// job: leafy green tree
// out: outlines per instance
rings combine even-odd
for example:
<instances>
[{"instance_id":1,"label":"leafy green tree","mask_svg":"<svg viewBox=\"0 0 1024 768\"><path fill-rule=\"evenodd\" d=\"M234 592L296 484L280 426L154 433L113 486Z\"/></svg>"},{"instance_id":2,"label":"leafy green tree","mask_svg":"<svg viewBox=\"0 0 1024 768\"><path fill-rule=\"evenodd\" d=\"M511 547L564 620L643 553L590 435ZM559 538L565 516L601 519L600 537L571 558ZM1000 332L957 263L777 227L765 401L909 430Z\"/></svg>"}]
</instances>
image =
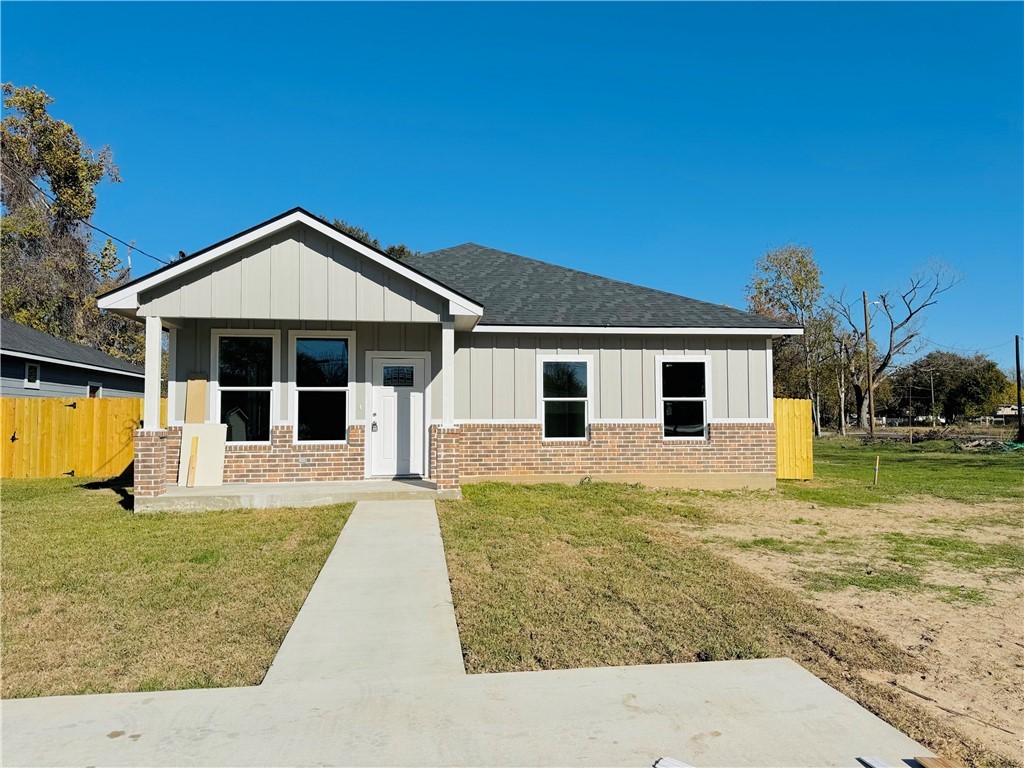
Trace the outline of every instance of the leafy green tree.
<instances>
[{"instance_id":1,"label":"leafy green tree","mask_svg":"<svg viewBox=\"0 0 1024 768\"><path fill-rule=\"evenodd\" d=\"M94 252L89 222L97 206L96 187L101 181L120 182L120 176L109 146L96 150L85 145L70 124L52 117L47 110L54 100L37 87L18 87L6 82L1 87L5 112L0 133L0 167L2 171L0 226L0 313L7 318L80 344L90 345L121 358L137 362L143 359L142 333L139 324L98 311L95 300L97 295L124 282L128 276L110 239Z\"/></svg>"},{"instance_id":2,"label":"leafy green tree","mask_svg":"<svg viewBox=\"0 0 1024 768\"><path fill-rule=\"evenodd\" d=\"M902 413L910 412L914 415L944 416L948 424L956 419L991 415L1005 399L1007 394L1013 390L1013 399L1005 402L1015 402L1016 395L1011 381L995 362L983 355L965 356L945 351L934 351L898 370L891 378L894 398L892 406ZM931 405L934 397L934 411Z\"/></svg>"},{"instance_id":3,"label":"leafy green tree","mask_svg":"<svg viewBox=\"0 0 1024 768\"><path fill-rule=\"evenodd\" d=\"M391 257L401 261L420 253L411 249L403 243L390 245L382 248L380 241L363 228L339 219L334 219L331 223L334 227L365 244L378 250L382 250Z\"/></svg>"},{"instance_id":4,"label":"leafy green tree","mask_svg":"<svg viewBox=\"0 0 1024 768\"><path fill-rule=\"evenodd\" d=\"M821 434L821 394L829 374L828 365L835 358L831 348L833 317L822 308L824 290L821 280L821 272L810 247L791 244L764 253L755 263L755 270L746 289L746 298L750 311L767 318L802 325L804 332L801 336L779 338L773 342L773 356L777 394L786 397L806 397L812 401L816 434Z\"/></svg>"}]
</instances>

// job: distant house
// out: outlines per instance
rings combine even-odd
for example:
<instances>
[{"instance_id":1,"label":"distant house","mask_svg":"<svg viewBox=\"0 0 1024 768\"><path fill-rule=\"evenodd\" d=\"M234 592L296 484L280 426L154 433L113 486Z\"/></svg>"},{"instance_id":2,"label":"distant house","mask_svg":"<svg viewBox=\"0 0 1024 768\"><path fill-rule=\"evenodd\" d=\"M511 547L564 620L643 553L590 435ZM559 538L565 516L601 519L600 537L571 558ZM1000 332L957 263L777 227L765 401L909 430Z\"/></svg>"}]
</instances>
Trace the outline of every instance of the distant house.
<instances>
[{"instance_id":1,"label":"distant house","mask_svg":"<svg viewBox=\"0 0 1024 768\"><path fill-rule=\"evenodd\" d=\"M109 397L142 397L144 390L144 373L142 368L89 347L82 346L4 319L0 321L0 395L15 397L59 397L64 398Z\"/></svg>"}]
</instances>

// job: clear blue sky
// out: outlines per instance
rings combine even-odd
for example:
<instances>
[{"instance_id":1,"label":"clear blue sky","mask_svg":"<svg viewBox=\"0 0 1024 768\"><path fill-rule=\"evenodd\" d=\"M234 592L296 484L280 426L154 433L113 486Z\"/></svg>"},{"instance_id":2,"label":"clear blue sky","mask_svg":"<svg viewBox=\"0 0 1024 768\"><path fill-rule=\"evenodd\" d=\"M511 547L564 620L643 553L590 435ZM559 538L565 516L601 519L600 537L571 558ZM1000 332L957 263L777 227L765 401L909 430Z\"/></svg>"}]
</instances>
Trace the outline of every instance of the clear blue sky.
<instances>
[{"instance_id":1,"label":"clear blue sky","mask_svg":"<svg viewBox=\"0 0 1024 768\"><path fill-rule=\"evenodd\" d=\"M814 247L829 289L873 294L894 287L933 256L946 260L966 278L928 316L924 336L949 347L987 351L1004 367L1012 363L1012 337L1024 327L1024 4L1009 4L325 4L65 4L5 2L2 8L2 78L41 87L57 100L52 113L72 123L91 145L111 145L125 181L101 188L95 223L161 257L195 250L296 205L362 225L386 243L402 241L421 251L472 241L552 262L739 307L754 261L764 250L793 241ZM135 275L158 266L138 256Z\"/></svg>"}]
</instances>

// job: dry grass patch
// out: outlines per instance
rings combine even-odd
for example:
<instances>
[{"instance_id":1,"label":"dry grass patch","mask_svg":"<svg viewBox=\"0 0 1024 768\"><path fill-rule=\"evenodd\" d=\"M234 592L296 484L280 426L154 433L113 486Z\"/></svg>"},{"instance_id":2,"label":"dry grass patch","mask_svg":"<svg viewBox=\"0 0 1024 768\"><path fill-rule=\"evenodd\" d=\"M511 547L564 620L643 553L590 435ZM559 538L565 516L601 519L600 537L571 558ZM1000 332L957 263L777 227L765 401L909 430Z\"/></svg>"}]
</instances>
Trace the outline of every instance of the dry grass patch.
<instances>
[{"instance_id":1,"label":"dry grass patch","mask_svg":"<svg viewBox=\"0 0 1024 768\"><path fill-rule=\"evenodd\" d=\"M134 515L121 507L113 489L90 489L80 480L4 481L2 491L3 697L246 685L259 684L347 519L351 504L311 509L256 510L182 514Z\"/></svg>"}]
</instances>

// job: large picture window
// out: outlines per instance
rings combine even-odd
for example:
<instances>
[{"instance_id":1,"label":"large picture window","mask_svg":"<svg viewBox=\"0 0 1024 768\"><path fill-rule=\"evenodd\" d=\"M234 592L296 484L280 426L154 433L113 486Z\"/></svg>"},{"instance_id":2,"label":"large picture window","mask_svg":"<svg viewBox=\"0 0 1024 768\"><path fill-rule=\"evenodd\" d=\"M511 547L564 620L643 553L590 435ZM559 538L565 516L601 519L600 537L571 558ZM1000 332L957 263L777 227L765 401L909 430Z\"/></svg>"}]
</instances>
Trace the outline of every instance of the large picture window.
<instances>
[{"instance_id":1,"label":"large picture window","mask_svg":"<svg viewBox=\"0 0 1024 768\"><path fill-rule=\"evenodd\" d=\"M708 390L707 363L704 359L690 360L678 359L659 360L659 393L661 413L665 438L708 439Z\"/></svg>"},{"instance_id":2,"label":"large picture window","mask_svg":"<svg viewBox=\"0 0 1024 768\"><path fill-rule=\"evenodd\" d=\"M296 336L294 340L295 392L295 418L296 440L306 442L343 441L347 439L349 389L349 342L347 338L315 337Z\"/></svg>"},{"instance_id":3,"label":"large picture window","mask_svg":"<svg viewBox=\"0 0 1024 768\"><path fill-rule=\"evenodd\" d=\"M541 385L541 397L544 439L586 439L589 420L589 373L587 361L578 359L551 359L539 361L542 368Z\"/></svg>"},{"instance_id":4,"label":"large picture window","mask_svg":"<svg viewBox=\"0 0 1024 768\"><path fill-rule=\"evenodd\" d=\"M271 412L274 369L274 338L270 336L222 336L217 337L217 372L221 422L227 425L227 442L268 442L270 438Z\"/></svg>"}]
</instances>

